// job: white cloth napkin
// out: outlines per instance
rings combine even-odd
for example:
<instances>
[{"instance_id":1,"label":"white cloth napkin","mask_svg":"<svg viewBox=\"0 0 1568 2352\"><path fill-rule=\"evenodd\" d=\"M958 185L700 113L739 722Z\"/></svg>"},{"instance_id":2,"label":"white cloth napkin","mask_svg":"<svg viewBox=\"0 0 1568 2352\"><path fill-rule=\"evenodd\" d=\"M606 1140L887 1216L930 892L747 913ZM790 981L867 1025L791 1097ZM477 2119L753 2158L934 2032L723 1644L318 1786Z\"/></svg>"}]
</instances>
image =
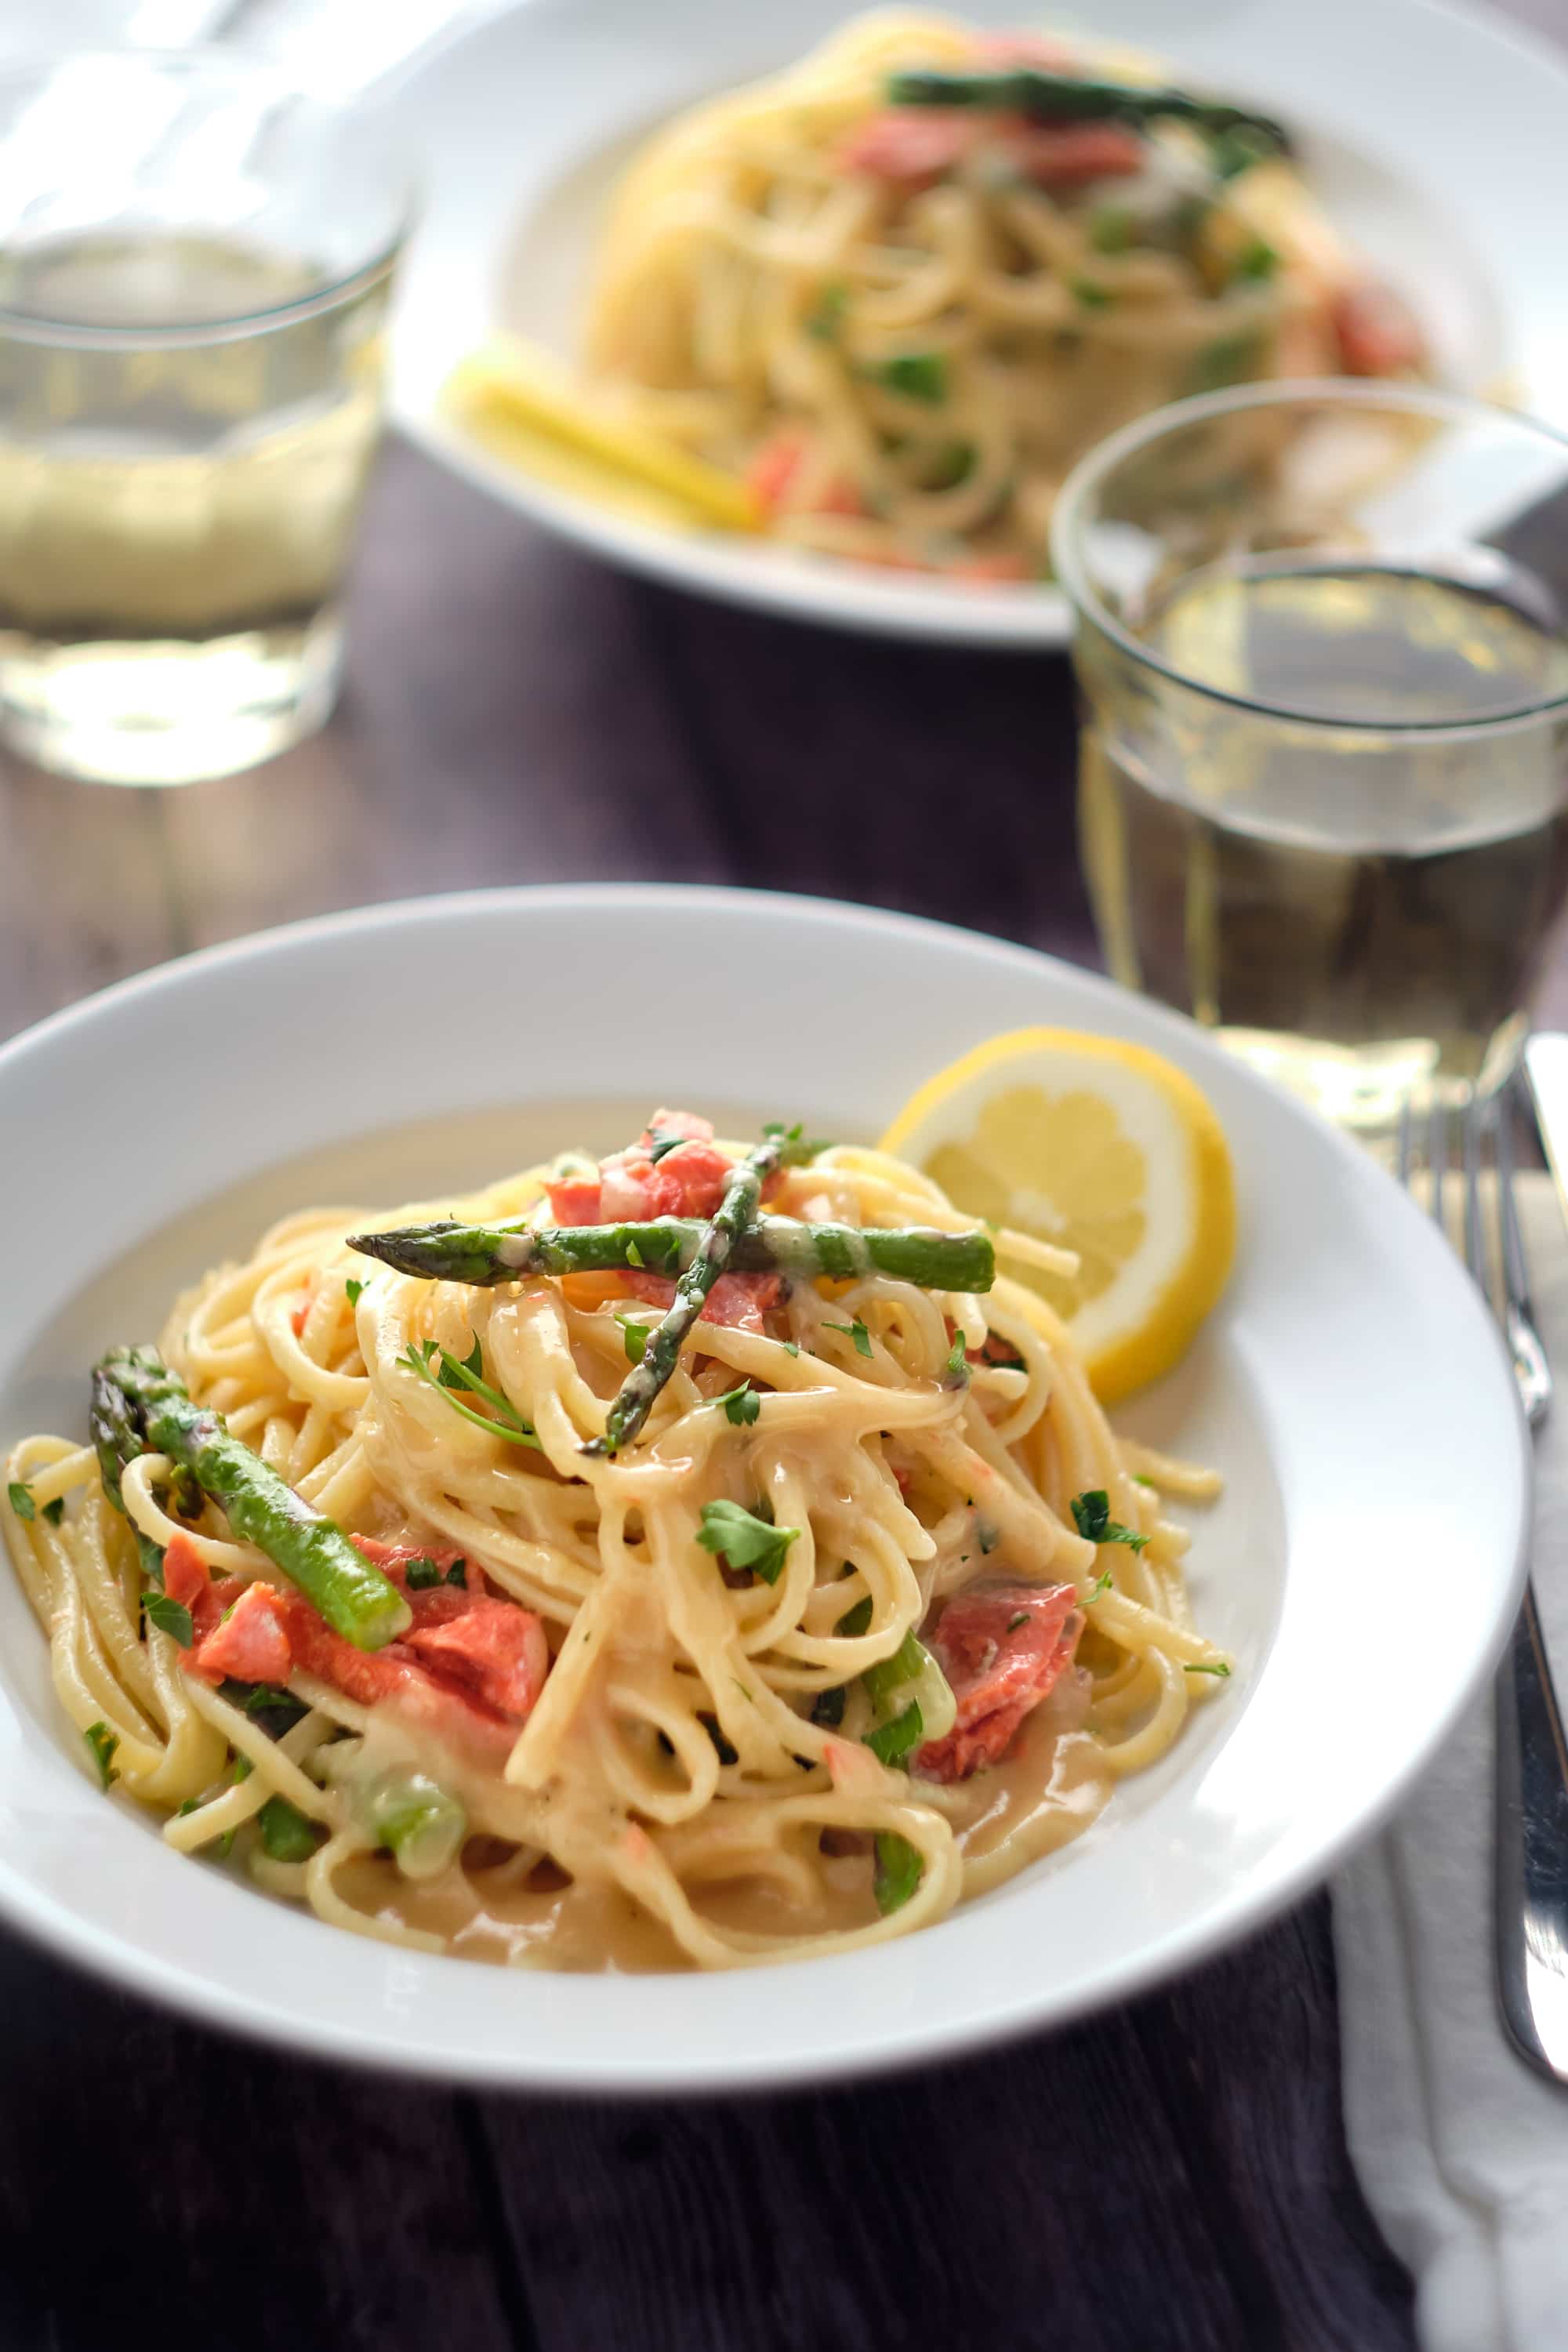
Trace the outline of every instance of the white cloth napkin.
<instances>
[{"instance_id":1,"label":"white cloth napkin","mask_svg":"<svg viewBox=\"0 0 1568 2352\"><path fill-rule=\"evenodd\" d=\"M1349 2142L1364 2192L1390 2242L1417 2280L1417 2328L1425 2352L1563 2352L1568 2346L1568 2093L1541 2079L1512 2054L1496 2011L1492 1957L1492 1708L1489 1687L1389 1828L1337 1877L1332 1892L1342 2011L1345 2112ZM1559 1384L1555 1409L1536 1440L1535 1583L1560 1696L1568 1706L1568 1236L1547 1178L1525 1179L1520 1196L1538 1322Z\"/></svg>"}]
</instances>

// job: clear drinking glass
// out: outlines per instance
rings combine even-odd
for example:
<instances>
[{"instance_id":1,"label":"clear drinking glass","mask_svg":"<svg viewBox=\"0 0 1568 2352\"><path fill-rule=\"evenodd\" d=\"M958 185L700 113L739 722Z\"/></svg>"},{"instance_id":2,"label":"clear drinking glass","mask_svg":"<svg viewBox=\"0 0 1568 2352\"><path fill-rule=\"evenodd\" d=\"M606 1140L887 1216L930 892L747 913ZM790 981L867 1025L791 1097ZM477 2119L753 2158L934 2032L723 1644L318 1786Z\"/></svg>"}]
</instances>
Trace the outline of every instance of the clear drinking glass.
<instances>
[{"instance_id":1,"label":"clear drinking glass","mask_svg":"<svg viewBox=\"0 0 1568 2352\"><path fill-rule=\"evenodd\" d=\"M235 771L284 749L321 721L333 700L341 657L340 589L379 425L384 312L409 208L406 184L374 121L304 96L263 66L216 50L84 54L0 71L0 733L23 754L53 770L110 782L167 785Z\"/></svg>"},{"instance_id":2,"label":"clear drinking glass","mask_svg":"<svg viewBox=\"0 0 1568 2352\"><path fill-rule=\"evenodd\" d=\"M1076 612L1074 658L1085 701L1079 802L1080 847L1102 947L1114 976L1213 1025L1229 1045L1349 1126L1384 1126L1408 1096L1454 1101L1502 1082L1518 1056L1530 995L1568 883L1568 441L1533 421L1421 387L1339 383L1254 384L1185 402L1142 419L1091 451L1065 485L1053 529L1056 572Z\"/></svg>"}]
</instances>

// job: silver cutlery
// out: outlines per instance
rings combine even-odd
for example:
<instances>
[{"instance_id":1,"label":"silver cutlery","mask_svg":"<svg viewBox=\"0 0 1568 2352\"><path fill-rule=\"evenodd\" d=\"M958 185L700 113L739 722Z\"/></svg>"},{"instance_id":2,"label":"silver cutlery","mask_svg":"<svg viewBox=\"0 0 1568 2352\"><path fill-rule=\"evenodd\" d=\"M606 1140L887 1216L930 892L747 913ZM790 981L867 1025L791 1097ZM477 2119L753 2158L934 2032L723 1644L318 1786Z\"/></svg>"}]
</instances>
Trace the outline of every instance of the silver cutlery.
<instances>
[{"instance_id":1,"label":"silver cutlery","mask_svg":"<svg viewBox=\"0 0 1568 2352\"><path fill-rule=\"evenodd\" d=\"M1495 1947L1500 2008L1510 2040L1521 2057L1549 2078L1568 2083L1568 1749L1531 1583L1527 1580L1522 1603L1496 1679ZM1513 1365L1521 1402L1532 1432L1545 1421L1552 1398L1552 1377L1534 1323L1517 1205L1509 1097L1472 1103L1461 1113L1405 1111L1397 1138L1397 1173L1407 1188L1424 1168L1430 1212L1447 1234L1450 1180L1458 1181L1461 1254L1495 1314ZM1541 1109L1538 1047L1561 1049L1546 1054L1548 1090L1557 1107L1563 1168L1568 1170L1568 1037L1533 1039L1527 1054L1532 1093Z\"/></svg>"}]
</instances>

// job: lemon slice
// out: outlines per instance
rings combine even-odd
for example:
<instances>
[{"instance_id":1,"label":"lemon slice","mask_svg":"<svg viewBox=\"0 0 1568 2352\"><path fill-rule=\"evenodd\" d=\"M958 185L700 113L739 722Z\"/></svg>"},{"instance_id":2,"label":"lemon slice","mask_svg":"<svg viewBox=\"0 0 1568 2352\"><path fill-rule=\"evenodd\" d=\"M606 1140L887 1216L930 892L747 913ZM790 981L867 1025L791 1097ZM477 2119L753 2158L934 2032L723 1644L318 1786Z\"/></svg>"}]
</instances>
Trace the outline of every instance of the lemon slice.
<instances>
[{"instance_id":1,"label":"lemon slice","mask_svg":"<svg viewBox=\"0 0 1568 2352\"><path fill-rule=\"evenodd\" d=\"M749 486L645 428L597 409L583 386L552 354L516 337L497 337L457 365L444 388L443 401L498 454L562 488L626 506L641 502L654 520L689 524L695 520L742 532L760 530L764 517Z\"/></svg>"},{"instance_id":2,"label":"lemon slice","mask_svg":"<svg viewBox=\"0 0 1568 2352\"><path fill-rule=\"evenodd\" d=\"M1064 1030L1037 1027L996 1035L931 1078L899 1114L881 1139L881 1149L915 1162L967 1213L1029 1234L1079 1255L1079 1272L1068 1278L1020 1262L1005 1267L1068 1318L1096 1392L1107 1403L1162 1375L1178 1360L1222 1291L1235 1252L1235 1196L1231 1161L1224 1133L1205 1097L1184 1073L1157 1054L1123 1041Z\"/></svg>"}]
</instances>

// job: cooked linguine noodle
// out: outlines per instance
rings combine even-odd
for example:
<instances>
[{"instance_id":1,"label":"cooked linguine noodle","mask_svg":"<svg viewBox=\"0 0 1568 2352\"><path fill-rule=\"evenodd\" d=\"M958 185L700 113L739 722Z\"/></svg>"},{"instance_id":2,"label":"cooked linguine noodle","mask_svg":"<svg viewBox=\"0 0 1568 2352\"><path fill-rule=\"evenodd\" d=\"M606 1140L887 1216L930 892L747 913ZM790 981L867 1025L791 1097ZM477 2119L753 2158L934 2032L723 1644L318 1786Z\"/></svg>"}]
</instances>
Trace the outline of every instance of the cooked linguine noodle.
<instances>
[{"instance_id":1,"label":"cooked linguine noodle","mask_svg":"<svg viewBox=\"0 0 1568 2352\"><path fill-rule=\"evenodd\" d=\"M1142 58L1066 37L988 36L949 17L885 12L857 19L789 71L690 110L651 140L620 184L599 250L587 324L591 394L602 410L752 482L773 533L800 546L867 562L1001 580L1041 575L1051 508L1067 472L1089 446L1125 422L1177 397L1253 377L1405 373L1420 365L1421 340L1406 312L1347 255L1289 155L1245 131L1107 105L1098 119L1032 118L1005 76L1107 77L1128 97L1163 78ZM965 95L962 104L909 98L934 72Z\"/></svg>"},{"instance_id":2,"label":"cooked linguine noodle","mask_svg":"<svg viewBox=\"0 0 1568 2352\"><path fill-rule=\"evenodd\" d=\"M162 1342L168 1368L306 1503L356 1536L409 1604L410 1628L377 1651L353 1648L169 1457L146 1450L125 1460L116 1509L92 1448L56 1436L25 1437L7 1458L5 1527L18 1576L49 1639L54 1685L90 1765L161 1815L167 1843L235 1864L338 1926L414 1948L560 1966L723 1967L859 1948L921 1927L1085 1827L1120 1777L1152 1766L1229 1668L1192 1622L1181 1567L1188 1538L1164 1513L1160 1489L1205 1496L1217 1482L1114 1437L1047 1297L1061 1254L1004 1233L994 1288L947 1294L871 1270L847 1280L724 1274L635 1444L589 1452L671 1286L632 1270L472 1283L402 1275L346 1246L363 1217L325 1208L290 1217L175 1304ZM463 1203L465 1223L574 1226L635 1213L710 1213L745 1147L708 1143L704 1123L661 1112L640 1143L600 1166L568 1155ZM803 1147L768 1190L770 1218L976 1237L915 1170L868 1149ZM369 1220L375 1235L422 1213Z\"/></svg>"}]
</instances>

